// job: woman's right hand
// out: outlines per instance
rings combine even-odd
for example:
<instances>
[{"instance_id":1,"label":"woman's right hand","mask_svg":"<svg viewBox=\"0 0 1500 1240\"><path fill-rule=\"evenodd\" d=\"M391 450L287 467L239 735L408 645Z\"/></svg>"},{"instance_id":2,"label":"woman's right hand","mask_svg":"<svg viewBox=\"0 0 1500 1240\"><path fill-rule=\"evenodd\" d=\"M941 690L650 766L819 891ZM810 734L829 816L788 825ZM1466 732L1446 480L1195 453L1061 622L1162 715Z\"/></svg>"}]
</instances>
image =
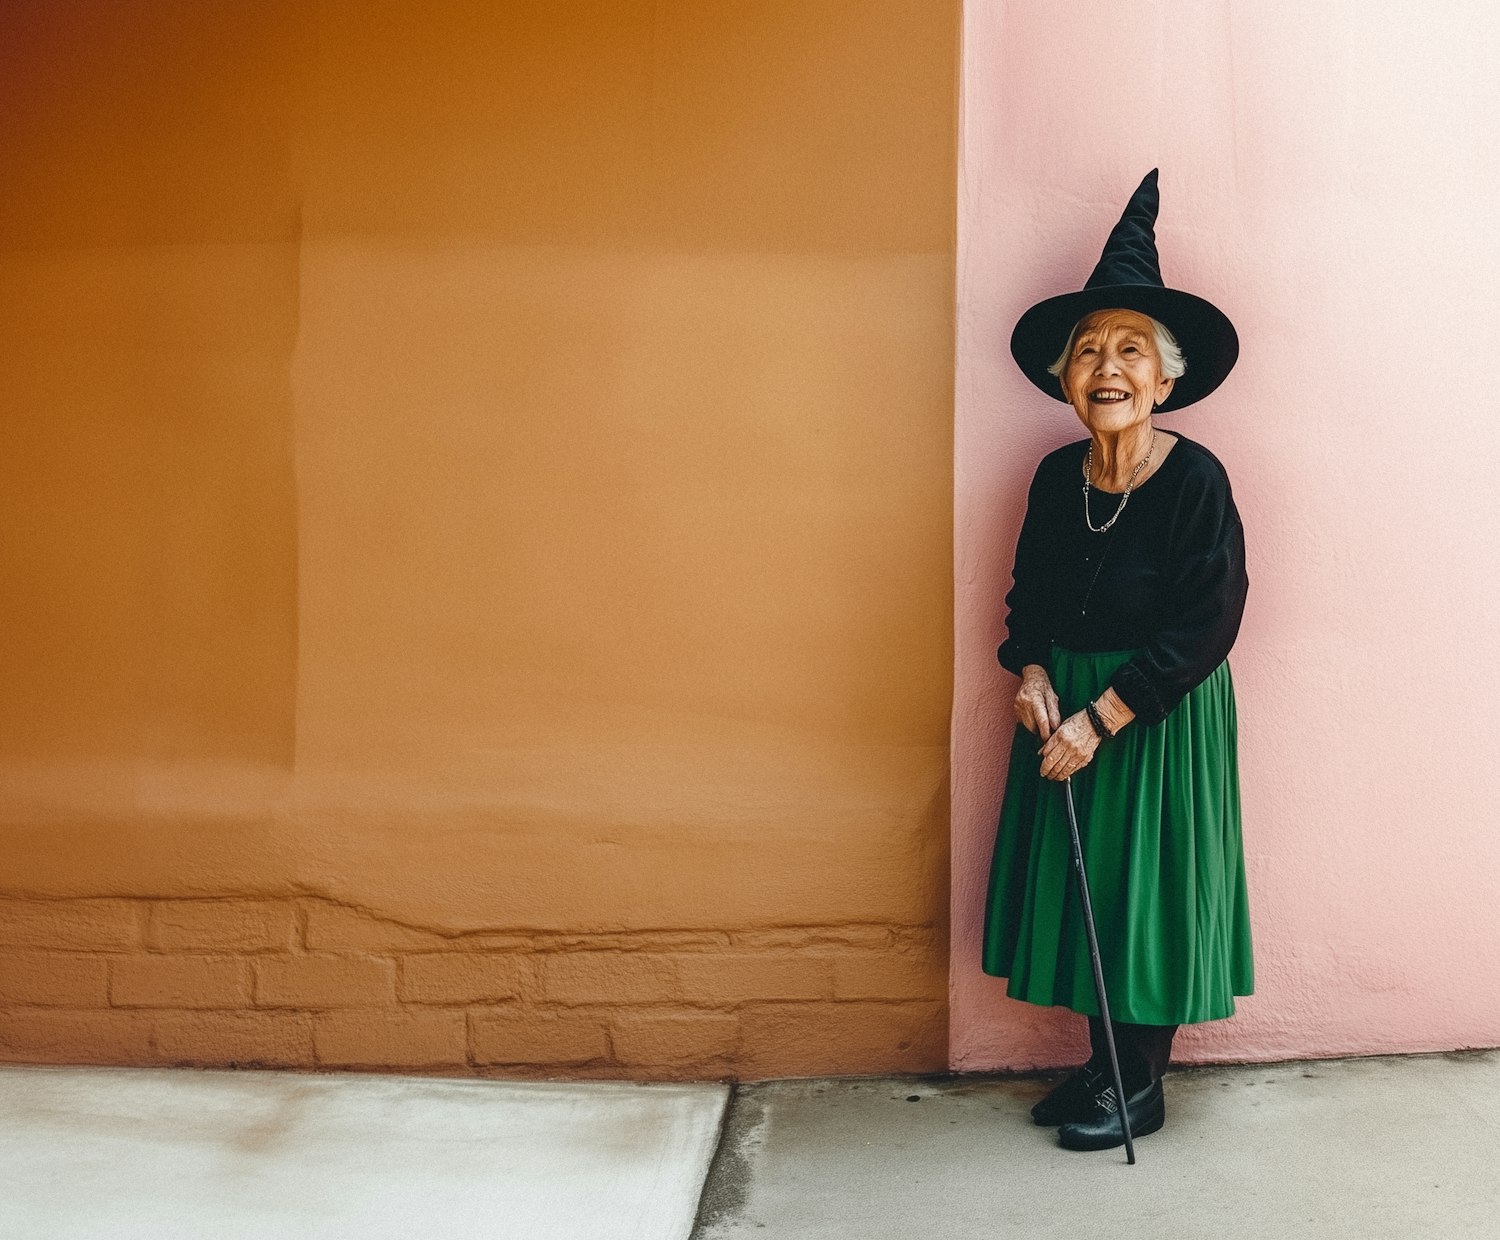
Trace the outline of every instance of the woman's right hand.
<instances>
[{"instance_id":1,"label":"woman's right hand","mask_svg":"<svg viewBox=\"0 0 1500 1240\"><path fill-rule=\"evenodd\" d=\"M1018 721L1045 742L1061 722L1059 701L1047 671L1041 664L1028 664L1022 670L1022 683L1015 697L1014 710Z\"/></svg>"}]
</instances>

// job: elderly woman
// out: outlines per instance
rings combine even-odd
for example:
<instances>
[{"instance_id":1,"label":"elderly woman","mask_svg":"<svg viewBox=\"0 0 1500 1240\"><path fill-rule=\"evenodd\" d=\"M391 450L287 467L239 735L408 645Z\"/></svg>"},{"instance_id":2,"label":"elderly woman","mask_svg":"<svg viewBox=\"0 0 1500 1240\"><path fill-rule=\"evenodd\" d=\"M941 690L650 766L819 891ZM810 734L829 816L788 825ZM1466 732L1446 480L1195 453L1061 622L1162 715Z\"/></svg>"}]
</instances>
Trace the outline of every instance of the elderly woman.
<instances>
[{"instance_id":1,"label":"elderly woman","mask_svg":"<svg viewBox=\"0 0 1500 1240\"><path fill-rule=\"evenodd\" d=\"M1253 961L1241 834L1233 680L1226 657L1236 638L1248 590L1243 533L1224 467L1202 443L1155 427L1154 414L1185 407L1213 392L1237 360L1237 336L1224 314L1202 298L1163 286L1156 255L1157 172L1153 169L1135 193L1084 290L1045 300L1025 313L1012 336L1012 353L1033 384L1071 405L1088 435L1045 455L1034 474L1016 552L1001 664L1021 678L1014 705L1016 724L989 882L981 963L986 974L1008 978L1007 995L1030 1003L1063 1006L1088 1017L1092 1056L1032 1109L1036 1123L1059 1126L1058 1143L1070 1149L1103 1149L1122 1143L1118 1107L1075 879L1062 781L1071 780L1132 1136L1148 1135L1164 1124L1163 1078L1177 1026L1232 1016L1235 996L1253 993Z\"/></svg>"}]
</instances>

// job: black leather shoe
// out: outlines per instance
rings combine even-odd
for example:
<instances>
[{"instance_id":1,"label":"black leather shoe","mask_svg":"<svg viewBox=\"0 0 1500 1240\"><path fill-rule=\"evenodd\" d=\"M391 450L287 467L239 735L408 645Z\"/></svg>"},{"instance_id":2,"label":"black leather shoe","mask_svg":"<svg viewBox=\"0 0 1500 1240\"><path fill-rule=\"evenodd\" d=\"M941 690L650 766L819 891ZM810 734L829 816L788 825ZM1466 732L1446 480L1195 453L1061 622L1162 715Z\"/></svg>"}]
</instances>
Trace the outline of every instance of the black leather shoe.
<instances>
[{"instance_id":1,"label":"black leather shoe","mask_svg":"<svg viewBox=\"0 0 1500 1240\"><path fill-rule=\"evenodd\" d=\"M1109 1078L1110 1074L1096 1067L1091 1063L1087 1063L1072 1073L1030 1109L1034 1123L1043 1126L1056 1126L1071 1120L1088 1118L1094 1111L1093 1095Z\"/></svg>"},{"instance_id":2,"label":"black leather shoe","mask_svg":"<svg viewBox=\"0 0 1500 1240\"><path fill-rule=\"evenodd\" d=\"M1124 1141L1113 1082L1111 1081L1094 1094L1092 1112L1087 1118L1063 1124L1058 1131L1058 1145L1075 1150L1099 1150L1123 1145ZM1129 1098L1126 1103L1132 1140L1156 1131L1163 1127L1165 1114L1162 1080L1157 1080Z\"/></svg>"}]
</instances>

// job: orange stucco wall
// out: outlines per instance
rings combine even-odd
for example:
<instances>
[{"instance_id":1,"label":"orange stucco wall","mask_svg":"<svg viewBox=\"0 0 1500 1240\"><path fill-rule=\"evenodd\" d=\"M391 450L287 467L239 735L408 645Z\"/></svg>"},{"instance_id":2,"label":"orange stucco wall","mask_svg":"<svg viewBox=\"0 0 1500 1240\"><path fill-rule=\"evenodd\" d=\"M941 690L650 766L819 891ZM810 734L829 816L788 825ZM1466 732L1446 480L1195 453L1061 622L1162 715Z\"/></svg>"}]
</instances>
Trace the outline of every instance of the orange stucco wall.
<instances>
[{"instance_id":1,"label":"orange stucco wall","mask_svg":"<svg viewBox=\"0 0 1500 1240\"><path fill-rule=\"evenodd\" d=\"M937 1068L946 1062L947 730L952 682L951 454L956 1L586 2L13 0L0 11L0 342L9 378L0 469L4 627L0 663L0 1059L22 1061L318 1064L508 1074L744 1076Z\"/></svg>"}]
</instances>

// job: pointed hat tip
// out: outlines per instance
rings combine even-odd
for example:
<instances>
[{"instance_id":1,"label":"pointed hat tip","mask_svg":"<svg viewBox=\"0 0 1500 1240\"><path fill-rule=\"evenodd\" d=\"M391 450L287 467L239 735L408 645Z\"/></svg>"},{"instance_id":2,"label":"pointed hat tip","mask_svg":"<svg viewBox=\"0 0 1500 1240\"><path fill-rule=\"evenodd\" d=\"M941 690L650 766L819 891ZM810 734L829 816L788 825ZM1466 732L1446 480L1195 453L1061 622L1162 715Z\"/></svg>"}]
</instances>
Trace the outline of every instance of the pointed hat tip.
<instances>
[{"instance_id":1,"label":"pointed hat tip","mask_svg":"<svg viewBox=\"0 0 1500 1240\"><path fill-rule=\"evenodd\" d=\"M1122 215L1122 223L1126 218L1147 216L1153 224L1159 209L1159 192L1158 177L1159 169L1153 168L1143 178L1131 195Z\"/></svg>"}]
</instances>

